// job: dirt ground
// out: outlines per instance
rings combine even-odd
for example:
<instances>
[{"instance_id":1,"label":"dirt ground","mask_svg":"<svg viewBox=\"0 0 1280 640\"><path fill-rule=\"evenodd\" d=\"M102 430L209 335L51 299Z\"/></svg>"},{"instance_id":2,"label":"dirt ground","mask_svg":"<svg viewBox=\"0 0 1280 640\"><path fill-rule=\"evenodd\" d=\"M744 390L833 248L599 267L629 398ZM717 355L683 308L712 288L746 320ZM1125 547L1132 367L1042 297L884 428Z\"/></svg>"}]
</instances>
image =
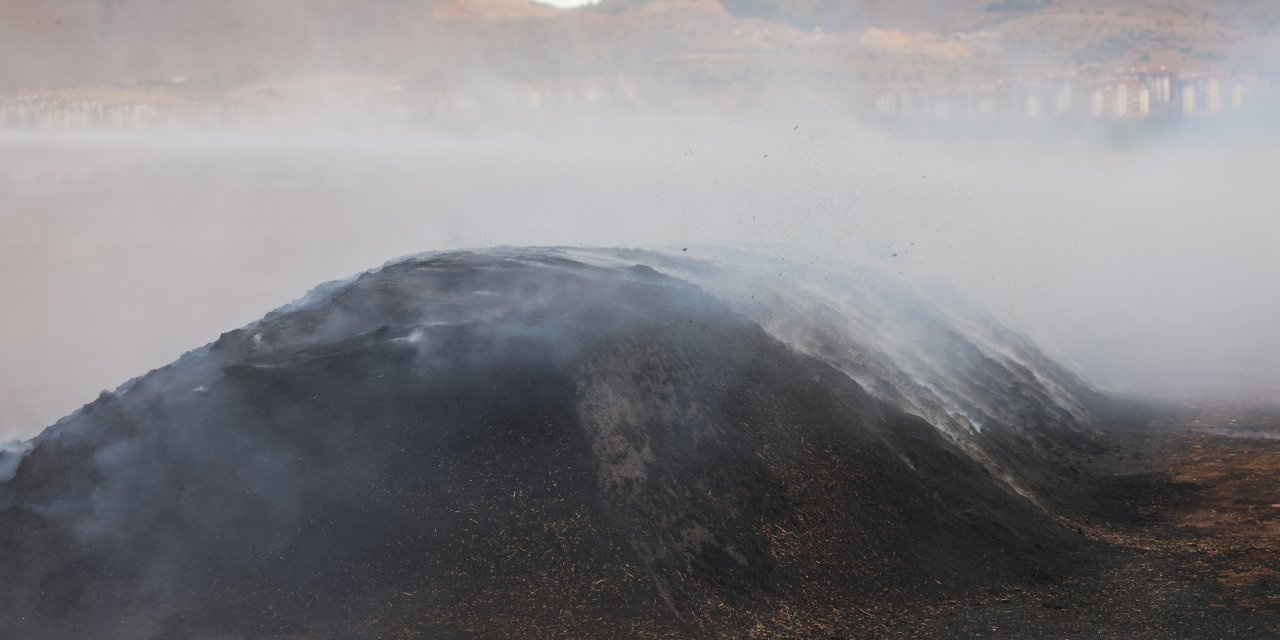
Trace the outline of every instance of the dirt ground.
<instances>
[{"instance_id":1,"label":"dirt ground","mask_svg":"<svg viewBox=\"0 0 1280 640\"><path fill-rule=\"evenodd\" d=\"M1168 512L1175 531L1186 536L1176 548L1193 566L1214 572L1221 605L1280 617L1280 422L1276 414L1236 417L1226 414L1194 419L1191 431L1179 438L1180 449L1166 467L1172 481L1195 487L1191 499Z\"/></svg>"},{"instance_id":2,"label":"dirt ground","mask_svg":"<svg viewBox=\"0 0 1280 640\"><path fill-rule=\"evenodd\" d=\"M1280 638L1280 410L1234 407L1186 408L1157 414L1141 433L1127 434L1105 460L1097 460L1097 481L1080 489L1100 496L1098 513L1063 520L1095 544L1075 572L1063 579L1040 585L1005 585L971 597L922 603L868 623L849 637L955 638L960 637L1041 638Z\"/></svg>"}]
</instances>

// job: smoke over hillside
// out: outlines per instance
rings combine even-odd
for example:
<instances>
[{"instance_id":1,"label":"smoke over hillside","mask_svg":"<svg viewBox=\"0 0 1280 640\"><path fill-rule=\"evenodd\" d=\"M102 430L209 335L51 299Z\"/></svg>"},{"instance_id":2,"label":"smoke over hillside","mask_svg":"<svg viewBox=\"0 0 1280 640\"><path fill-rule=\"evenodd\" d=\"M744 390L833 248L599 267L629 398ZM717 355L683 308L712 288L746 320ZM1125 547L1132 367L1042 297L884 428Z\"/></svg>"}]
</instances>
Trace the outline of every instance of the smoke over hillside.
<instances>
[{"instance_id":1,"label":"smoke over hillside","mask_svg":"<svg viewBox=\"0 0 1280 640\"><path fill-rule=\"evenodd\" d=\"M797 634L874 623L865 612L892 600L940 597L994 581L1039 581L1067 572L1081 544L1048 510L1087 508L1061 483L1099 449L1095 424L1108 411L1106 402L1017 336L974 316L962 330L940 308L861 278L809 280L803 269L784 280L751 270L752 259L710 262L624 251L504 250L419 256L314 291L307 297L96 400L41 435L0 491L0 535L5 542L0 607L12 633L24 638L298 637L347 638L573 635L596 637L745 633L756 626ZM778 287L824 287L799 322L760 313L765 297ZM791 609L825 613L790 617Z\"/></svg>"},{"instance_id":2,"label":"smoke over hillside","mask_svg":"<svg viewBox=\"0 0 1280 640\"><path fill-rule=\"evenodd\" d=\"M19 338L1 343L5 361L25 364L3 370L0 434L27 438L97 393L163 363L231 326L242 325L320 280L337 278L397 255L464 246L563 244L689 248L695 257L716 246L740 247L793 263L839 270L858 264L915 287L956 291L1026 334L1102 388L1177 397L1222 393L1273 399L1280 388L1280 352L1273 243L1279 229L1268 205L1279 195L1267 169L1278 160L1269 139L1188 145L1155 139L1124 149L1056 137L950 141L905 137L870 126L800 118L783 120L608 120L540 133L497 131L405 139L337 137L323 139L189 136L155 139L5 137L0 190L11 213L3 219L4 297L23 312L0 315L3 331Z\"/></svg>"},{"instance_id":3,"label":"smoke over hillside","mask_svg":"<svg viewBox=\"0 0 1280 640\"><path fill-rule=\"evenodd\" d=\"M18 0L0 3L0 637L26 640L903 637L1280 638L1280 539L1274 535L1280 485L1280 216L1280 4L1258 0L602 0L278 0Z\"/></svg>"},{"instance_id":4,"label":"smoke over hillside","mask_svg":"<svg viewBox=\"0 0 1280 640\"><path fill-rule=\"evenodd\" d=\"M1196 0L944 1L939 0L826 2L787 0L613 0L577 11L560 11L526 0L420 0L371 3L337 0L271 2L189 0L178 4L145 0L78 0L56 3L20 0L0 6L0 88L162 82L180 76L214 88L298 73L402 72L430 77L451 73L547 78L632 72L660 82L746 75L781 82L800 69L822 78L852 73L933 73L921 60L887 60L859 44L868 29L931 35L970 46L965 66L949 65L941 73L971 73L965 68L1020 68L1027 73L1070 64L1143 64L1152 60L1206 67L1245 49L1261 55L1280 33L1280 12L1272 2L1248 0L1208 3ZM979 45L993 35L1000 40L995 46Z\"/></svg>"}]
</instances>

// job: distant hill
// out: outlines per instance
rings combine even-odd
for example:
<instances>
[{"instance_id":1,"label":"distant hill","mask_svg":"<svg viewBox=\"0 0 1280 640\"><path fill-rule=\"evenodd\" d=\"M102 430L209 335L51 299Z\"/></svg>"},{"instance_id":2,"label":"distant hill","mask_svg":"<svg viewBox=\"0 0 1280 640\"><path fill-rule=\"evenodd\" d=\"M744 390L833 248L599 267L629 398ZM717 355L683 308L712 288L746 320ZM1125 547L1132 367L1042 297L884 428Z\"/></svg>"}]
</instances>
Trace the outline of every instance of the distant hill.
<instances>
[{"instance_id":1,"label":"distant hill","mask_svg":"<svg viewBox=\"0 0 1280 640\"><path fill-rule=\"evenodd\" d=\"M11 0L0 5L0 90L17 86L139 82L180 76L232 84L260 76L305 71L485 69L524 75L624 72L661 57L751 52L782 60L798 52L826 52L831 59L806 64L881 66L893 61L859 59L866 47L859 37L871 28L933 41L956 39L958 34L981 32L998 39L999 46L976 52L1044 65L1121 64L1214 64L1276 40L1280 29L1280 3L1267 0L912 0L608 0L584 10L562 11L525 0L279 0L267 3L244 0L64 0ZM929 57L930 48L906 47L891 54Z\"/></svg>"},{"instance_id":2,"label":"distant hill","mask_svg":"<svg viewBox=\"0 0 1280 640\"><path fill-rule=\"evenodd\" d=\"M1275 31L1280 28L1280 4L1270 0L1224 0L1220 2L1208 2L1203 0L828 0L719 0L732 15L787 23L806 28L818 27L827 30L864 29L878 27L935 31L945 33L985 27L1029 16L1055 17L1076 12L1127 13L1138 17L1177 12L1189 18L1207 18L1211 22L1246 31ZM655 0L603 0L592 9L615 14L628 6L651 3Z\"/></svg>"},{"instance_id":3,"label":"distant hill","mask_svg":"<svg viewBox=\"0 0 1280 640\"><path fill-rule=\"evenodd\" d=\"M781 21L805 27L819 27L826 30L864 29L878 27L945 32L961 31L980 27L996 19L998 15L983 10L990 4L990 0L967 0L900 2L892 0L865 0L853 2L837 0L723 0L723 4L735 15ZM1016 5L1039 4L1024 0L1003 3L1010 5L1010 11L1021 10Z\"/></svg>"}]
</instances>

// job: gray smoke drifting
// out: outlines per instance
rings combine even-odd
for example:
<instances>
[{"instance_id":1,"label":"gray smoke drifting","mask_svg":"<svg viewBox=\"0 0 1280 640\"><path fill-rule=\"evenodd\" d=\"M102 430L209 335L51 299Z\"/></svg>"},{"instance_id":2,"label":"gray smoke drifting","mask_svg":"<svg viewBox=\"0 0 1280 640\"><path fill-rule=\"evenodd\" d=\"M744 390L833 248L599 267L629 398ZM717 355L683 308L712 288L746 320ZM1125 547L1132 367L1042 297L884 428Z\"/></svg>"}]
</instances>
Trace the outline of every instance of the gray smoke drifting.
<instances>
[{"instance_id":1,"label":"gray smoke drifting","mask_svg":"<svg viewBox=\"0 0 1280 640\"><path fill-rule=\"evenodd\" d=\"M916 77L888 46L891 34L865 39L864 27L904 28L912 54L933 60L954 53L1006 71L1022 58L1013 35L994 54L957 49L945 29L978 29L955 4L937 41L891 6L844 12L829 2L788 13L769 3L733 3L733 23L711 3L688 3L677 11L708 44L664 26L669 3L646 3L627 28L604 28L617 5L564 22L539 17L519 29L492 17L442 25L460 3L387 4L353 18L338 1L303 7L285 2L263 14L246 2L150 13L142 1L76 13L50 7L8 7L8 29L37 13L48 34L0 70L13 87L56 76L59 86L193 76L248 102L279 94L293 96L271 122L226 128L181 122L149 133L0 132L0 139L0 375L0 439L30 436L94 395L257 317L315 284L424 250L503 245L643 246L698 255L700 247L735 247L804 265L864 265L913 285L953 289L1025 333L1101 388L1175 398L1216 395L1280 399L1280 282L1276 123L1268 116L1133 135L1091 122L1032 127L993 124L926 127L868 117L850 92L817 90L844 77L844 60L864 82ZM410 85L467 112L422 126L381 127L352 115L352 91L310 75L382 69L397 67ZM611 86L610 99L586 110L547 106L566 82L615 74L636 79ZM224 31L210 56L170 56L195 17L207 16ZM701 45L732 61L725 81L688 66ZM1255 66L1273 53L1274 36L1253 41L1225 64ZM521 82L540 88L514 110L502 100ZM276 67L254 67L248 57L262 50ZM87 48L86 32L103 41L106 56ZM4 45L40 38L24 31Z\"/></svg>"},{"instance_id":2,"label":"gray smoke drifting","mask_svg":"<svg viewBox=\"0 0 1280 640\"><path fill-rule=\"evenodd\" d=\"M8 443L0 444L0 483L12 479L25 455L30 451L33 445L26 442L13 441Z\"/></svg>"},{"instance_id":3,"label":"gray smoke drifting","mask_svg":"<svg viewBox=\"0 0 1280 640\"><path fill-rule=\"evenodd\" d=\"M666 120L598 123L546 132L388 139L167 138L142 140L4 138L3 294L12 312L0 317L5 336L3 377L5 434L26 436L96 393L251 319L317 282L354 273L394 255L461 246L561 244L679 248L713 245L739 246L801 263L840 261L866 264L913 281L943 280L1034 337L1102 387L1148 393L1274 392L1280 388L1280 298L1275 295L1278 184L1267 174L1280 158L1272 139L1111 149L1053 139L1009 145L982 141L936 143L834 121L750 120L741 122Z\"/></svg>"}]
</instances>

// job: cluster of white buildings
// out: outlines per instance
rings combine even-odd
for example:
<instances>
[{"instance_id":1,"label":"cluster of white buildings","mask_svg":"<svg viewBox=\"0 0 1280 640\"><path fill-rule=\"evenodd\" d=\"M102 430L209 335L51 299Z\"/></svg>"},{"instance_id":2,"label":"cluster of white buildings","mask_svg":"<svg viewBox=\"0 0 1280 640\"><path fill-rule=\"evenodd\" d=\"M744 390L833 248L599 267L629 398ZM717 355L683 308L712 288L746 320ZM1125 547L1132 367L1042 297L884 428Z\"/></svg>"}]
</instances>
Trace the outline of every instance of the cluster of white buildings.
<instances>
[{"instance_id":1,"label":"cluster of white buildings","mask_svg":"<svg viewBox=\"0 0 1280 640\"><path fill-rule=\"evenodd\" d=\"M1089 79L1073 74L1037 79L1011 79L977 87L901 86L882 90L874 95L874 110L879 115L892 118L924 120L1037 120L1086 117L1116 121L1224 115L1248 107L1265 87L1262 80L1254 76L1223 71L1205 72L1181 75L1165 69L1132 70Z\"/></svg>"},{"instance_id":2,"label":"cluster of white buildings","mask_svg":"<svg viewBox=\"0 0 1280 640\"><path fill-rule=\"evenodd\" d=\"M0 97L0 130L91 130L124 132L173 130L181 128L214 129L285 129L305 127L323 119L337 122L354 118L357 113L363 118L376 118L386 121L404 121L409 117L405 105L386 102L372 103L363 100L358 104L339 101L320 101L255 99L238 101L185 99L166 94L137 94L88 97L54 91L28 91Z\"/></svg>"},{"instance_id":3,"label":"cluster of white buildings","mask_svg":"<svg viewBox=\"0 0 1280 640\"><path fill-rule=\"evenodd\" d=\"M220 94L176 91L89 90L23 91L0 96L0 129L141 131L185 128L263 130L401 127L440 122L538 117L596 110L623 111L650 108L680 110L693 104L731 110L752 93L725 86L716 91L671 90L661 82L618 75L540 81L451 82L447 81L340 83L336 85L286 84ZM1012 78L981 85L947 85L915 83L868 89L851 83L846 90L871 101L873 112L888 118L921 121L1039 121L1088 118L1123 121L1224 115L1260 103L1267 87L1258 77L1224 71L1184 74L1160 69L1125 71L1091 79L1072 73L1032 79Z\"/></svg>"},{"instance_id":4,"label":"cluster of white buildings","mask_svg":"<svg viewBox=\"0 0 1280 640\"><path fill-rule=\"evenodd\" d=\"M1207 72L1180 76L1168 71L1126 73L1106 78L1095 87L1090 97L1090 116L1112 119L1143 119L1155 116L1213 116L1244 108L1248 96L1259 89L1260 80L1250 76L1232 74L1228 72Z\"/></svg>"},{"instance_id":5,"label":"cluster of white buildings","mask_svg":"<svg viewBox=\"0 0 1280 640\"><path fill-rule=\"evenodd\" d=\"M129 130L145 128L155 123L161 112L160 105L140 101L98 100L80 97L71 97L55 93L23 90L14 94L0 97L0 129L76 129L99 128L118 130Z\"/></svg>"},{"instance_id":6,"label":"cluster of white buildings","mask_svg":"<svg viewBox=\"0 0 1280 640\"><path fill-rule=\"evenodd\" d=\"M175 91L21 91L0 97L0 129L53 130L159 131L181 128L247 130L288 130L342 127L366 128L399 127L432 122L569 112L593 109L631 108L642 100L635 82L622 77L590 77L552 81L423 84L419 86L285 87L217 95L185 94Z\"/></svg>"}]
</instances>

